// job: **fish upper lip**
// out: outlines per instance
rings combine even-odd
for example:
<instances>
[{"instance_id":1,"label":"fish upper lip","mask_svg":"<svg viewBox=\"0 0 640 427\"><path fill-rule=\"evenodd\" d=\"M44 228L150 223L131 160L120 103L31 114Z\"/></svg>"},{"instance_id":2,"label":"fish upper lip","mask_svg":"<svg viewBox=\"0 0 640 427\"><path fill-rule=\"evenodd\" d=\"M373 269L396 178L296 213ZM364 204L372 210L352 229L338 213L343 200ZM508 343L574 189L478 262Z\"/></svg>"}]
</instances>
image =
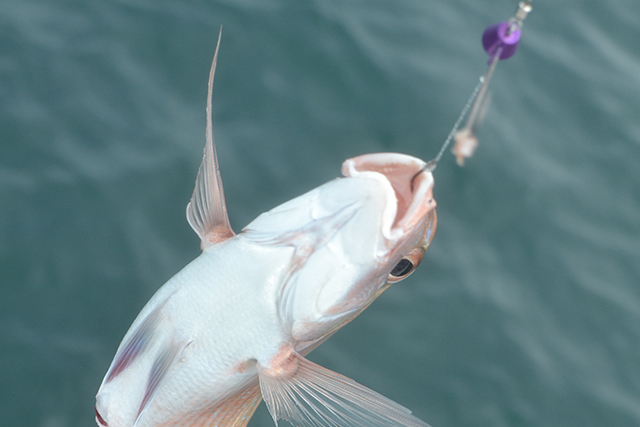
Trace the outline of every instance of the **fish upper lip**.
<instances>
[{"instance_id":1,"label":"fish upper lip","mask_svg":"<svg viewBox=\"0 0 640 427\"><path fill-rule=\"evenodd\" d=\"M346 160L342 166L343 176L352 177L364 172L376 172L382 174L387 180L395 192L396 206L395 216L389 228L387 237L391 240L395 240L407 235L422 221L428 211L432 210L436 206L432 194L434 181L431 172L425 170L426 163L416 157L397 153L374 153L360 156Z\"/></svg>"}]
</instances>

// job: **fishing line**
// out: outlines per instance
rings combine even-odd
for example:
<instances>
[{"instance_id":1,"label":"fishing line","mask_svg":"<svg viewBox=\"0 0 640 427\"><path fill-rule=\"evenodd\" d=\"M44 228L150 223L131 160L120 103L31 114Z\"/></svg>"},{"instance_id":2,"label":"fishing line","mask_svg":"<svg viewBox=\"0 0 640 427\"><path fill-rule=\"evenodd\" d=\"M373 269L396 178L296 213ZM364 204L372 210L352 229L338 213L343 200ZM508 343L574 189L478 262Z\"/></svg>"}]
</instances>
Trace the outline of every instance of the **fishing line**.
<instances>
[{"instance_id":1,"label":"fishing line","mask_svg":"<svg viewBox=\"0 0 640 427\"><path fill-rule=\"evenodd\" d=\"M424 169L425 170L433 171L453 138L455 133L465 116L467 112L472 105L478 93L483 86L484 80L484 76L481 76L478 83L475 88L461 112L461 113L447 137L436 157L428 162ZM433 166L430 167L431 163Z\"/></svg>"},{"instance_id":2,"label":"fishing line","mask_svg":"<svg viewBox=\"0 0 640 427\"><path fill-rule=\"evenodd\" d=\"M489 104L489 93L487 89L491 78L499 60L507 59L514 55L521 37L523 22L532 9L531 0L520 2L517 10L513 17L506 21L494 24L486 28L482 37L482 44L489 57L487 72L479 78L479 82L475 88L436 157L428 162L414 177L418 176L422 171L433 172L451 141L455 139L455 144L452 150L455 155L458 165L463 166L465 158L471 158L478 144L475 134L485 115ZM458 131L459 127L471 107L471 112L464 127Z\"/></svg>"}]
</instances>

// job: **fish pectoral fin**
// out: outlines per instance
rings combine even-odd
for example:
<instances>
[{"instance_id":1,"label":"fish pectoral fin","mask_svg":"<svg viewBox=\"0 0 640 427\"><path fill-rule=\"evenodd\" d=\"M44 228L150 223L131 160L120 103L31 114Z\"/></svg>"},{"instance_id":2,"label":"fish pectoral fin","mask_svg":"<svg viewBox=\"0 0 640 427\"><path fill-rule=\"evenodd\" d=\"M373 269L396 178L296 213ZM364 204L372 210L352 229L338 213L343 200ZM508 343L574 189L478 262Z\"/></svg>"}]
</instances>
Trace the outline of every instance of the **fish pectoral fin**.
<instances>
[{"instance_id":1,"label":"fish pectoral fin","mask_svg":"<svg viewBox=\"0 0 640 427\"><path fill-rule=\"evenodd\" d=\"M374 391L365 387L346 377L322 367L294 353L295 360L288 358L286 369L262 369L259 375L260 386L266 405L276 424L278 419L283 419L299 427L338 426L386 427L397 426L430 427L428 424L411 415L411 411Z\"/></svg>"},{"instance_id":2,"label":"fish pectoral fin","mask_svg":"<svg viewBox=\"0 0 640 427\"><path fill-rule=\"evenodd\" d=\"M138 413L134 427L137 426L140 420L153 401L158 392L161 388L171 370L176 364L180 356L189 343L184 341L178 342L171 340L162 346L154 361L148 376L146 389L141 403L139 408Z\"/></svg>"},{"instance_id":3,"label":"fish pectoral fin","mask_svg":"<svg viewBox=\"0 0 640 427\"><path fill-rule=\"evenodd\" d=\"M136 328L130 336L126 339L118 350L110 367L103 381L103 385L108 383L114 379L131 365L140 355L144 354L145 350L149 347L149 344L156 335L157 328L162 316L162 309L165 303L163 302L152 310L140 324Z\"/></svg>"},{"instance_id":4,"label":"fish pectoral fin","mask_svg":"<svg viewBox=\"0 0 640 427\"><path fill-rule=\"evenodd\" d=\"M212 90L222 28L220 32L209 77L206 113L207 117L206 134L206 143L202 162L198 172L195 188L187 209L187 220L191 226L201 239L201 249L205 248L235 235L230 225L227 212L225 199L213 137L211 112L212 108Z\"/></svg>"}]
</instances>

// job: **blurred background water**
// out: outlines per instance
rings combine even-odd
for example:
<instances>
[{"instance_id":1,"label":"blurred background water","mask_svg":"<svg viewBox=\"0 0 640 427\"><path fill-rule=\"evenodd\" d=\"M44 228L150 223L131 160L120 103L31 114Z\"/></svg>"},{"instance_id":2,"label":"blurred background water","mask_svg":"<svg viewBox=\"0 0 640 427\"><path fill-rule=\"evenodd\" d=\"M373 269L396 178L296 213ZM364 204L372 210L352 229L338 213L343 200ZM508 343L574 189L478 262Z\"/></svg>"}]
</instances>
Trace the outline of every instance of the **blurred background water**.
<instances>
[{"instance_id":1,"label":"blurred background water","mask_svg":"<svg viewBox=\"0 0 640 427\"><path fill-rule=\"evenodd\" d=\"M206 82L220 24L224 30L214 95L214 128L232 226L238 230L262 212L337 176L343 159L368 152L397 151L428 159L434 156L487 64L479 39L485 26L511 17L517 1L321 0L301 2L275 0L163 1L3 0L0 6L0 412L3 426L93 426L94 395L120 341L137 313L159 286L200 253L198 240L185 220L185 207L191 194L204 143ZM640 426L640 3L633 0L583 2L534 2L517 55L499 65L492 83L492 105L479 135L481 146L463 169L447 154L435 173L439 223L435 239L417 273L389 290L361 316L313 353L312 360L362 383L404 405L435 427L530 426ZM273 425L263 405L249 426Z\"/></svg>"}]
</instances>

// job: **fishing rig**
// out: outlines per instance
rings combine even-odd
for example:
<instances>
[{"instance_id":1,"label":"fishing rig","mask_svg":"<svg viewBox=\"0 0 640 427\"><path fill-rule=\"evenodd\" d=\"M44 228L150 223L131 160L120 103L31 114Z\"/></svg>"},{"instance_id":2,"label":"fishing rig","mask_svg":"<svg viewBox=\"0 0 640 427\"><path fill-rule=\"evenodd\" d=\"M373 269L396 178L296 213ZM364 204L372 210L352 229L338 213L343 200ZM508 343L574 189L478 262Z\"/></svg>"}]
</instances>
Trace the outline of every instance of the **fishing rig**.
<instances>
[{"instance_id":1,"label":"fishing rig","mask_svg":"<svg viewBox=\"0 0 640 427\"><path fill-rule=\"evenodd\" d=\"M486 28L482 37L482 45L489 56L487 72L479 78L479 81L448 136L436 157L427 163L423 169L431 172L435 169L444 152L452 140L456 140L452 151L456 158L458 165L463 166L466 158L472 157L478 145L478 140L475 134L485 115L489 105L490 97L487 90L490 80L499 60L506 60L515 54L521 37L523 22L532 9L531 0L519 2L518 8L514 16L507 21L496 23ZM458 129L467 112L471 108L470 112L465 125L462 129Z\"/></svg>"}]
</instances>

